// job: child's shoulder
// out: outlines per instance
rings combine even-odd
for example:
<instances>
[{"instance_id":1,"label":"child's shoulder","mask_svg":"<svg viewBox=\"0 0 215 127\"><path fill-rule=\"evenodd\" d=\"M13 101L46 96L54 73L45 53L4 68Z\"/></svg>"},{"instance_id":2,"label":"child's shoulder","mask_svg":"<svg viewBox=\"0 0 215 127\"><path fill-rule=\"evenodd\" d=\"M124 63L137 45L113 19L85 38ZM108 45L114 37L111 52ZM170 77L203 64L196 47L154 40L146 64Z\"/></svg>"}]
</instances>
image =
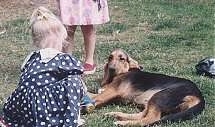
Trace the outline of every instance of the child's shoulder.
<instances>
[{"instance_id":1,"label":"child's shoulder","mask_svg":"<svg viewBox=\"0 0 215 127\"><path fill-rule=\"evenodd\" d=\"M23 70L25 65L26 65L26 64L32 57L35 53L38 53L35 51L31 52L26 56L26 57L23 62L21 66L21 70Z\"/></svg>"}]
</instances>

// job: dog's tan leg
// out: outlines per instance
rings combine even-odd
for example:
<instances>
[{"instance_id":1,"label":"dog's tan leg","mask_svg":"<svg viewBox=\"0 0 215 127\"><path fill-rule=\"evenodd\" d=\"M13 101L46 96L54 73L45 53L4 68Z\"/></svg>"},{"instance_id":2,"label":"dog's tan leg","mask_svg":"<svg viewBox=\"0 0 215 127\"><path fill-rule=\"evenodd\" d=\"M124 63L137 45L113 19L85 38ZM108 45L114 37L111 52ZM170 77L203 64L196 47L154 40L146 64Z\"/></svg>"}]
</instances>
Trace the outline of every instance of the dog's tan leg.
<instances>
[{"instance_id":1,"label":"dog's tan leg","mask_svg":"<svg viewBox=\"0 0 215 127\"><path fill-rule=\"evenodd\" d=\"M196 105L200 102L200 99L198 97L194 96L187 96L183 98L183 101L185 101L178 106L179 107L181 111L183 111Z\"/></svg>"},{"instance_id":2,"label":"dog's tan leg","mask_svg":"<svg viewBox=\"0 0 215 127\"><path fill-rule=\"evenodd\" d=\"M119 96L119 92L117 92L117 90L113 87L106 87L104 91L93 98L95 101L95 106L98 107L99 107L107 103L115 98L117 98Z\"/></svg>"},{"instance_id":3,"label":"dog's tan leg","mask_svg":"<svg viewBox=\"0 0 215 127\"><path fill-rule=\"evenodd\" d=\"M87 92L87 95L91 98L93 98L99 94L90 93L92 92Z\"/></svg>"},{"instance_id":4,"label":"dog's tan leg","mask_svg":"<svg viewBox=\"0 0 215 127\"><path fill-rule=\"evenodd\" d=\"M115 124L125 126L135 126L133 125L138 126L143 126L154 123L155 122L159 120L160 120L161 116L161 112L160 111L156 106L152 105L150 105L148 109L148 113L147 111L146 116L141 118L142 119L134 120L118 121L115 122Z\"/></svg>"},{"instance_id":5,"label":"dog's tan leg","mask_svg":"<svg viewBox=\"0 0 215 127\"><path fill-rule=\"evenodd\" d=\"M111 112L104 114L106 115L114 117L119 120L121 121L126 120L136 120L141 119L146 116L146 115L148 111L148 105L146 105L144 110L141 112L133 114L129 114L120 112Z\"/></svg>"},{"instance_id":6,"label":"dog's tan leg","mask_svg":"<svg viewBox=\"0 0 215 127\"><path fill-rule=\"evenodd\" d=\"M120 112L108 112L110 113L106 113L105 115L112 116L119 120L134 120L141 119L142 115L143 117L143 112L133 114L129 114Z\"/></svg>"}]
</instances>

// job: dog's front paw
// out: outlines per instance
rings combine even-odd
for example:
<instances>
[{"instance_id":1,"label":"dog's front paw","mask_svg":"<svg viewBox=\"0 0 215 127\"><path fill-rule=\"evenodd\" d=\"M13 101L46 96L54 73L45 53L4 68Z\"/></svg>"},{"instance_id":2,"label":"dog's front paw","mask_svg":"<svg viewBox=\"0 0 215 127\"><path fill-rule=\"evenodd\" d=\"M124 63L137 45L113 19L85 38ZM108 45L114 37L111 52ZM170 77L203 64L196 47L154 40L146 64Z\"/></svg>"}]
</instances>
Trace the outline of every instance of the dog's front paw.
<instances>
[{"instance_id":1,"label":"dog's front paw","mask_svg":"<svg viewBox=\"0 0 215 127\"><path fill-rule=\"evenodd\" d=\"M128 120L124 117L124 113L120 112L108 112L110 113L106 113L105 115L110 117L114 117L116 119L120 121L124 120Z\"/></svg>"},{"instance_id":2,"label":"dog's front paw","mask_svg":"<svg viewBox=\"0 0 215 127\"><path fill-rule=\"evenodd\" d=\"M120 112L109 112L104 114L106 115L104 116L117 117L120 115Z\"/></svg>"},{"instance_id":3,"label":"dog's front paw","mask_svg":"<svg viewBox=\"0 0 215 127\"><path fill-rule=\"evenodd\" d=\"M106 90L102 88L101 88L99 89L98 90L98 94L100 94Z\"/></svg>"},{"instance_id":4,"label":"dog's front paw","mask_svg":"<svg viewBox=\"0 0 215 127\"><path fill-rule=\"evenodd\" d=\"M126 121L117 121L113 123L116 125L119 126L125 126L129 123Z\"/></svg>"}]
</instances>

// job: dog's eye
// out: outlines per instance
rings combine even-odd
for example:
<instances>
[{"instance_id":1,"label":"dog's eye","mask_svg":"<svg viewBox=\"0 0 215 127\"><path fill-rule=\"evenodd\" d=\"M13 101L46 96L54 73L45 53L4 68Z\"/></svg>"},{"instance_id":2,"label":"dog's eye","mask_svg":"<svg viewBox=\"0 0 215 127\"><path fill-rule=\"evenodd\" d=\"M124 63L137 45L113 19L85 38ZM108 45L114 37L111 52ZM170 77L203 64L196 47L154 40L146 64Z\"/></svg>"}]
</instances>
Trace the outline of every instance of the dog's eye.
<instances>
[{"instance_id":1,"label":"dog's eye","mask_svg":"<svg viewBox=\"0 0 215 127\"><path fill-rule=\"evenodd\" d=\"M113 56L109 56L108 60L111 61L113 58Z\"/></svg>"}]
</instances>

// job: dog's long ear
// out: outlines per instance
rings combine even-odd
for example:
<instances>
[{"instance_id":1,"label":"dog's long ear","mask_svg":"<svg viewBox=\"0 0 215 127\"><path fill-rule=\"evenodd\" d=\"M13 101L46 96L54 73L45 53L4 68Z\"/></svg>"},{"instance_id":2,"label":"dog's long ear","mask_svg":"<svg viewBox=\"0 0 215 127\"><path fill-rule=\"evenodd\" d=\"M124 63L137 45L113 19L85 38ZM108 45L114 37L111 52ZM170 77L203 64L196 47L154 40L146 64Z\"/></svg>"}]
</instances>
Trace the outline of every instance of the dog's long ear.
<instances>
[{"instance_id":1,"label":"dog's long ear","mask_svg":"<svg viewBox=\"0 0 215 127\"><path fill-rule=\"evenodd\" d=\"M142 65L141 67L138 62L129 56L128 57L129 69L142 69Z\"/></svg>"},{"instance_id":2,"label":"dog's long ear","mask_svg":"<svg viewBox=\"0 0 215 127\"><path fill-rule=\"evenodd\" d=\"M104 73L103 78L101 84L101 86L103 86L108 83L109 77L109 76L108 72L109 74L108 69L108 64L107 62L104 66Z\"/></svg>"}]
</instances>

